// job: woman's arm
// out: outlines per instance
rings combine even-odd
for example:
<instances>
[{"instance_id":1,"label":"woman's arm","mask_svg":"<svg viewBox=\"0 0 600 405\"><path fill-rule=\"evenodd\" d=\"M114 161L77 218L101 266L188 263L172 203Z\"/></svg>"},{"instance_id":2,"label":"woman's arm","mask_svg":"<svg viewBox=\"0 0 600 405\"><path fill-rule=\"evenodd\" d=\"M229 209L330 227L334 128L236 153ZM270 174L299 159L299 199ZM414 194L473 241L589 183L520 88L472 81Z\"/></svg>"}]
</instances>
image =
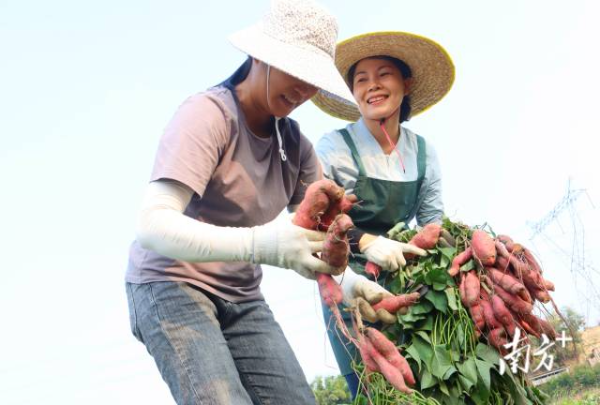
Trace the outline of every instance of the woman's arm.
<instances>
[{"instance_id":1,"label":"woman's arm","mask_svg":"<svg viewBox=\"0 0 600 405\"><path fill-rule=\"evenodd\" d=\"M189 262L240 261L267 264L283 268L292 269L307 278L314 278L314 272L337 273L337 270L311 255L322 250L325 233L307 230L293 225L288 218L273 221L264 225L250 228L222 227L198 221L183 214L193 195L191 188L179 182L162 179L149 183L138 222L136 234L141 246L168 257Z\"/></svg>"},{"instance_id":2,"label":"woman's arm","mask_svg":"<svg viewBox=\"0 0 600 405\"><path fill-rule=\"evenodd\" d=\"M442 194L442 180L440 164L435 149L427 142L426 175L418 197L419 204L416 215L417 225L422 226L432 223L436 223L441 224L443 219L444 209Z\"/></svg>"}]
</instances>

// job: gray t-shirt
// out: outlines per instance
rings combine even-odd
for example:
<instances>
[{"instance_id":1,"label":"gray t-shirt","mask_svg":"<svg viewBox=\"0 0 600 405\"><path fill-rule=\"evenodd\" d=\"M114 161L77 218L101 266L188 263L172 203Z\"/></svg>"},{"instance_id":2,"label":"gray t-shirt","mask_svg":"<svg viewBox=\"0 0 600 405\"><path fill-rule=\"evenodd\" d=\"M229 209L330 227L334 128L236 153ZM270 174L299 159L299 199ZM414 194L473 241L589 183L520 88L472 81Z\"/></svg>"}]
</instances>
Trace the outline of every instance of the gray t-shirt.
<instances>
[{"instance_id":1,"label":"gray t-shirt","mask_svg":"<svg viewBox=\"0 0 600 405\"><path fill-rule=\"evenodd\" d=\"M312 145L300 132L296 122L288 118L278 121L287 160L282 162L276 137L260 138L251 132L232 92L227 87L219 86L190 97L180 107L166 129L159 144L151 180L170 179L178 181L190 187L195 193L184 214L194 219L219 226L248 227L264 224L272 220L289 205L301 203L307 185L321 178L321 169ZM263 299L259 287L262 277L261 266L242 262L221 262L191 263L169 258L142 247L135 240L131 246L126 281L133 283L143 283L157 281L185 281L227 300L236 302Z\"/></svg>"}]
</instances>

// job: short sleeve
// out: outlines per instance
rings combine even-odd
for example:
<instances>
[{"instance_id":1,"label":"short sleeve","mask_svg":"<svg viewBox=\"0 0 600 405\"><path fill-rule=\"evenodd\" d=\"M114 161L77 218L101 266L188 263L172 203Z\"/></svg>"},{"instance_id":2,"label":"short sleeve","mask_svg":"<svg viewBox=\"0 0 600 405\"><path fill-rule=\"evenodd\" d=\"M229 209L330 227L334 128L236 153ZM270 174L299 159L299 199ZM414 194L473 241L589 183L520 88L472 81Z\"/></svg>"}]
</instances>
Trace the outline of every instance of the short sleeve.
<instances>
[{"instance_id":1,"label":"short sleeve","mask_svg":"<svg viewBox=\"0 0 600 405\"><path fill-rule=\"evenodd\" d=\"M299 173L298 180L294 192L290 201L290 205L295 205L300 204L304 197L308 185L323 178L323 172L315 151L309 140L301 134L300 141L300 150Z\"/></svg>"},{"instance_id":2,"label":"short sleeve","mask_svg":"<svg viewBox=\"0 0 600 405\"><path fill-rule=\"evenodd\" d=\"M197 94L187 99L179 108L167 126L160 140L154 164L151 181L162 179L170 179L179 181L192 189L201 197L214 172L230 138L231 128L229 115L223 104L205 94Z\"/></svg>"}]
</instances>

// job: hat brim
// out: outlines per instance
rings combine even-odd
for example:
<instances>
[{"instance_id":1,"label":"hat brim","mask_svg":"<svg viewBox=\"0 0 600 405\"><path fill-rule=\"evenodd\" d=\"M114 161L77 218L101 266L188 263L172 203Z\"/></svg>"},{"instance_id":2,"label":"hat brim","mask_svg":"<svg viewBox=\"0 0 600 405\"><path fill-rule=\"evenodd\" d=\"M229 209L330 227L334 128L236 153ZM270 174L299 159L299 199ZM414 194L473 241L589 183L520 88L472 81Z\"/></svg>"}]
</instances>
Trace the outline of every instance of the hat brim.
<instances>
[{"instance_id":1,"label":"hat brim","mask_svg":"<svg viewBox=\"0 0 600 405\"><path fill-rule=\"evenodd\" d=\"M273 38L263 33L259 23L246 29L231 34L228 38L232 45L247 54L284 72L316 87L333 98L353 105L354 99L347 85L335 66L331 56L319 48L310 46L302 47L291 45Z\"/></svg>"},{"instance_id":2,"label":"hat brim","mask_svg":"<svg viewBox=\"0 0 600 405\"><path fill-rule=\"evenodd\" d=\"M411 117L423 112L441 100L451 88L455 78L455 70L454 65L450 57L443 47L430 39L409 33L401 32L377 32L353 37L339 43L336 48L336 65L339 72L345 80L351 67L362 59L375 56L389 56L402 60L410 67L412 74L412 80L410 89L411 111ZM355 103L348 103L325 92L321 91L311 100L323 111L337 118L349 121L357 121L361 115Z\"/></svg>"}]
</instances>

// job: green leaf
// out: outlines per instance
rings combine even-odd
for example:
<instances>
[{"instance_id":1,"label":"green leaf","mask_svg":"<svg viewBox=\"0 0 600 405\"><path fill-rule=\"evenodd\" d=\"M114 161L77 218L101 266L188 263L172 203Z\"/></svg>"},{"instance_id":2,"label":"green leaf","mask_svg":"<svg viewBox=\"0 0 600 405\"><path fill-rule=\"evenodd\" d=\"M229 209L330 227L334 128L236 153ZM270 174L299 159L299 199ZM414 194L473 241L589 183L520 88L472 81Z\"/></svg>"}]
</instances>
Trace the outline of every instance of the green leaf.
<instances>
[{"instance_id":1,"label":"green leaf","mask_svg":"<svg viewBox=\"0 0 600 405\"><path fill-rule=\"evenodd\" d=\"M417 349L413 344L406 349L406 353L408 353L412 359L413 359L417 362L419 373L421 370L421 358Z\"/></svg>"},{"instance_id":2,"label":"green leaf","mask_svg":"<svg viewBox=\"0 0 600 405\"><path fill-rule=\"evenodd\" d=\"M433 356L433 350L431 345L418 336L414 336L412 345L416 350L419 356L423 361L426 365L430 371L432 366L431 367Z\"/></svg>"},{"instance_id":3,"label":"green leaf","mask_svg":"<svg viewBox=\"0 0 600 405\"><path fill-rule=\"evenodd\" d=\"M433 329L433 316L429 315L425 320L419 321L415 324L415 329L419 330L428 331L432 331Z\"/></svg>"},{"instance_id":4,"label":"green leaf","mask_svg":"<svg viewBox=\"0 0 600 405\"><path fill-rule=\"evenodd\" d=\"M466 272L471 270L475 269L475 263L472 259L460 267L460 271Z\"/></svg>"},{"instance_id":5,"label":"green leaf","mask_svg":"<svg viewBox=\"0 0 600 405\"><path fill-rule=\"evenodd\" d=\"M426 315L422 315L413 313L413 311L410 311L406 314L398 316L405 329L407 329L412 328L414 323L418 321L422 320L426 318Z\"/></svg>"},{"instance_id":6,"label":"green leaf","mask_svg":"<svg viewBox=\"0 0 600 405\"><path fill-rule=\"evenodd\" d=\"M437 380L426 370L425 370L421 379L421 390L427 389L432 387L438 384Z\"/></svg>"},{"instance_id":7,"label":"green leaf","mask_svg":"<svg viewBox=\"0 0 600 405\"><path fill-rule=\"evenodd\" d=\"M486 345L482 343L478 343L476 350L476 354L479 358L487 361L495 365L499 365L499 355L497 351L493 347Z\"/></svg>"},{"instance_id":8,"label":"green leaf","mask_svg":"<svg viewBox=\"0 0 600 405\"><path fill-rule=\"evenodd\" d=\"M477 370L479 374L483 381L485 388L489 391L491 386L490 369L494 366L492 363L478 359L475 359L476 365Z\"/></svg>"},{"instance_id":9,"label":"green leaf","mask_svg":"<svg viewBox=\"0 0 600 405\"><path fill-rule=\"evenodd\" d=\"M455 289L454 287L449 287L445 289L445 290L448 306L452 311L458 311L458 306L456 298Z\"/></svg>"},{"instance_id":10,"label":"green leaf","mask_svg":"<svg viewBox=\"0 0 600 405\"><path fill-rule=\"evenodd\" d=\"M448 305L446 294L439 292L430 290L425 296L425 299L431 302L439 312L447 313Z\"/></svg>"},{"instance_id":11,"label":"green leaf","mask_svg":"<svg viewBox=\"0 0 600 405\"><path fill-rule=\"evenodd\" d=\"M459 373L458 378L460 382L461 385L465 391L469 392L471 389L475 384L469 379L463 375Z\"/></svg>"},{"instance_id":12,"label":"green leaf","mask_svg":"<svg viewBox=\"0 0 600 405\"><path fill-rule=\"evenodd\" d=\"M474 358L468 358L465 362L457 364L458 369L461 377L462 376L471 383L471 386L476 384L478 377L477 370Z\"/></svg>"},{"instance_id":13,"label":"green leaf","mask_svg":"<svg viewBox=\"0 0 600 405\"><path fill-rule=\"evenodd\" d=\"M419 303L412 305L410 310L409 313L412 313L416 315L425 314L429 313L433 308L433 306L430 302L422 300Z\"/></svg>"},{"instance_id":14,"label":"green leaf","mask_svg":"<svg viewBox=\"0 0 600 405\"><path fill-rule=\"evenodd\" d=\"M446 372L443 377L442 379L445 381L447 381L453 374L457 372L457 369L453 366L451 366Z\"/></svg>"},{"instance_id":15,"label":"green leaf","mask_svg":"<svg viewBox=\"0 0 600 405\"><path fill-rule=\"evenodd\" d=\"M431 368L431 373L442 380L444 376L452 366L450 359L450 352L447 350L445 345L435 345L434 347Z\"/></svg>"},{"instance_id":16,"label":"green leaf","mask_svg":"<svg viewBox=\"0 0 600 405\"><path fill-rule=\"evenodd\" d=\"M445 381L441 380L443 381L439 381L440 390L447 396L450 396L450 393L446 384Z\"/></svg>"},{"instance_id":17,"label":"green leaf","mask_svg":"<svg viewBox=\"0 0 600 405\"><path fill-rule=\"evenodd\" d=\"M428 343L431 344L430 335L423 331L418 331L414 333L416 334L415 335L420 337Z\"/></svg>"},{"instance_id":18,"label":"green leaf","mask_svg":"<svg viewBox=\"0 0 600 405\"><path fill-rule=\"evenodd\" d=\"M450 279L445 269L437 267L428 272L425 276L425 283L429 285L435 286L437 284L441 284L445 286Z\"/></svg>"}]
</instances>

